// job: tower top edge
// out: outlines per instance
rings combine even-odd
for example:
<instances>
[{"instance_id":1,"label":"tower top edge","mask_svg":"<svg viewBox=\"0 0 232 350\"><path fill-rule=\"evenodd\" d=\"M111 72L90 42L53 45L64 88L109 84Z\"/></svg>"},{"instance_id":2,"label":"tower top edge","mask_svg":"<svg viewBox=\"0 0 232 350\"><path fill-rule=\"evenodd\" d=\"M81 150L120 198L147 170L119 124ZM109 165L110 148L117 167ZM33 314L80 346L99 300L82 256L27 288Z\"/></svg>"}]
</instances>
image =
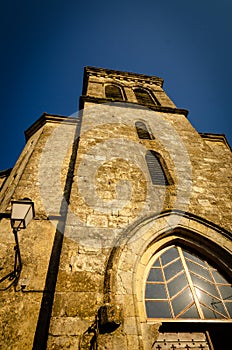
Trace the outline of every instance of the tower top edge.
<instances>
[{"instance_id":1,"label":"tower top edge","mask_svg":"<svg viewBox=\"0 0 232 350\"><path fill-rule=\"evenodd\" d=\"M144 80L156 83L162 87L163 85L164 80L162 78L155 76L145 75L145 74L129 72L116 70L103 68L100 68L92 66L88 66L84 67L84 78L86 78L91 75L93 75L101 77L107 76L116 77L126 79Z\"/></svg>"}]
</instances>

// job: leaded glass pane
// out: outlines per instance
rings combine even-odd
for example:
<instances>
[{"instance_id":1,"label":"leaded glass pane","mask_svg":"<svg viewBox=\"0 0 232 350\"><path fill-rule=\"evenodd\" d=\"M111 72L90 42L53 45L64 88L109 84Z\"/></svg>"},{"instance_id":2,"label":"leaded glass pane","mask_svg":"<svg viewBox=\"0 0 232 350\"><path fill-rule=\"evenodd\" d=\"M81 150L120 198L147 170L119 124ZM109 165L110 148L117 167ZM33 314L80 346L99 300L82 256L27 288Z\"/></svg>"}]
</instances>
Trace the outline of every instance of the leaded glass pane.
<instances>
[{"instance_id":1,"label":"leaded glass pane","mask_svg":"<svg viewBox=\"0 0 232 350\"><path fill-rule=\"evenodd\" d=\"M212 309L223 314L226 318L227 314L223 304L221 300L213 297L205 292L202 291L197 288L195 288L197 296L199 301L207 306Z\"/></svg>"},{"instance_id":2,"label":"leaded glass pane","mask_svg":"<svg viewBox=\"0 0 232 350\"><path fill-rule=\"evenodd\" d=\"M146 301L146 305L147 317L150 318L171 318L172 316L170 310L169 303L165 301L156 302L152 301Z\"/></svg>"},{"instance_id":3,"label":"leaded glass pane","mask_svg":"<svg viewBox=\"0 0 232 350\"><path fill-rule=\"evenodd\" d=\"M212 308L216 311L219 312L226 317L227 317L227 314L223 304L222 301L214 300L212 300L210 305L208 305L212 307L210 308Z\"/></svg>"},{"instance_id":4,"label":"leaded glass pane","mask_svg":"<svg viewBox=\"0 0 232 350\"><path fill-rule=\"evenodd\" d=\"M164 268L164 271L166 280L168 280L174 276L178 273L183 270L183 266L179 258L177 261L175 261Z\"/></svg>"},{"instance_id":5,"label":"leaded glass pane","mask_svg":"<svg viewBox=\"0 0 232 350\"><path fill-rule=\"evenodd\" d=\"M219 298L219 295L214 285L214 284L211 283L207 281L197 277L197 276L191 273L191 275L193 282L195 286L200 288L202 290L206 290L211 294L218 298Z\"/></svg>"},{"instance_id":6,"label":"leaded glass pane","mask_svg":"<svg viewBox=\"0 0 232 350\"><path fill-rule=\"evenodd\" d=\"M232 300L232 287L229 285L226 286L220 285L218 287L223 299L230 300Z\"/></svg>"},{"instance_id":7,"label":"leaded glass pane","mask_svg":"<svg viewBox=\"0 0 232 350\"><path fill-rule=\"evenodd\" d=\"M163 284L147 284L146 286L146 290L145 295L146 299L165 299L167 298L165 289L165 285Z\"/></svg>"},{"instance_id":8,"label":"leaded glass pane","mask_svg":"<svg viewBox=\"0 0 232 350\"><path fill-rule=\"evenodd\" d=\"M213 281L211 276L208 270L204 268L200 265L197 264L190 261L187 261L188 268L193 272L203 277L212 282Z\"/></svg>"},{"instance_id":9,"label":"leaded glass pane","mask_svg":"<svg viewBox=\"0 0 232 350\"><path fill-rule=\"evenodd\" d=\"M193 297L191 292L189 288L186 289L176 297L172 300L172 305L174 312L175 316L176 316L182 311L189 305L191 305L193 301Z\"/></svg>"},{"instance_id":10,"label":"leaded glass pane","mask_svg":"<svg viewBox=\"0 0 232 350\"><path fill-rule=\"evenodd\" d=\"M220 300L207 293L205 293L205 292L201 290L196 287L195 288L196 294L199 301L203 303L212 307L212 303L215 302L221 301Z\"/></svg>"},{"instance_id":11,"label":"leaded glass pane","mask_svg":"<svg viewBox=\"0 0 232 350\"><path fill-rule=\"evenodd\" d=\"M224 318L218 313L217 312L217 311L213 309L208 309L210 308L203 306L205 305L201 305L202 311L203 309L204 318L207 319L219 319Z\"/></svg>"},{"instance_id":12,"label":"leaded glass pane","mask_svg":"<svg viewBox=\"0 0 232 350\"><path fill-rule=\"evenodd\" d=\"M177 249L174 247L173 247L169 249L162 254L161 259L162 260L162 264L165 265L171 261L172 261L178 257L179 257L179 255Z\"/></svg>"},{"instance_id":13,"label":"leaded glass pane","mask_svg":"<svg viewBox=\"0 0 232 350\"><path fill-rule=\"evenodd\" d=\"M148 278L148 281L154 281L159 282L163 281L163 277L162 270L158 268L151 268Z\"/></svg>"},{"instance_id":14,"label":"leaded glass pane","mask_svg":"<svg viewBox=\"0 0 232 350\"><path fill-rule=\"evenodd\" d=\"M195 304L193 304L187 311L180 316L182 318L199 318L199 314L198 312Z\"/></svg>"},{"instance_id":15,"label":"leaded glass pane","mask_svg":"<svg viewBox=\"0 0 232 350\"><path fill-rule=\"evenodd\" d=\"M228 283L224 277L216 270L212 270L212 273L214 278L217 283L221 283L228 284Z\"/></svg>"},{"instance_id":16,"label":"leaded glass pane","mask_svg":"<svg viewBox=\"0 0 232 350\"><path fill-rule=\"evenodd\" d=\"M191 254L188 252L184 250L183 249L183 253L185 257L200 264L205 267L206 266L205 262L196 256L192 254Z\"/></svg>"},{"instance_id":17,"label":"leaded glass pane","mask_svg":"<svg viewBox=\"0 0 232 350\"><path fill-rule=\"evenodd\" d=\"M156 259L152 266L153 267L160 267L160 262L158 258L157 261Z\"/></svg>"},{"instance_id":18,"label":"leaded glass pane","mask_svg":"<svg viewBox=\"0 0 232 350\"><path fill-rule=\"evenodd\" d=\"M232 319L232 302L229 302L225 301L225 305L230 316Z\"/></svg>"},{"instance_id":19,"label":"leaded glass pane","mask_svg":"<svg viewBox=\"0 0 232 350\"><path fill-rule=\"evenodd\" d=\"M170 296L171 297L178 293L179 292L185 287L188 285L187 279L186 278L183 272L182 274L178 275L175 279L168 283L168 288Z\"/></svg>"}]
</instances>

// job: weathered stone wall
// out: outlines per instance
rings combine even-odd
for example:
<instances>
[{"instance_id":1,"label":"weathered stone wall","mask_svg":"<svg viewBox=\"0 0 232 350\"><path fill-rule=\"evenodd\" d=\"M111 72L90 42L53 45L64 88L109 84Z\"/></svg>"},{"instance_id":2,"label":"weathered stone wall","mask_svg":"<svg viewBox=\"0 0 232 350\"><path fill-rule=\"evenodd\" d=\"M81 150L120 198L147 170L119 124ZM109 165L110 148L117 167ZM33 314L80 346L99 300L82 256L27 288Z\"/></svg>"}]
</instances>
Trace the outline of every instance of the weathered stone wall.
<instances>
[{"instance_id":1,"label":"weathered stone wall","mask_svg":"<svg viewBox=\"0 0 232 350\"><path fill-rule=\"evenodd\" d=\"M2 189L0 201L2 214L10 213L10 200L28 197L35 202L36 217L25 230L19 232L23 268L16 292L12 289L0 292L2 331L0 341L1 349L88 349L109 350L150 349L157 338L160 325L147 323L143 297L145 270L153 250L173 240L187 241L204 250L217 246L231 254L232 248L228 231L232 231L231 214L231 151L224 138L198 134L181 111L176 109L163 90L161 81L158 77L149 81L148 77L100 71L99 75L91 74L86 82L86 95L105 100L104 84L114 81L124 86L128 103L99 104L86 101L83 113L76 119L53 116L45 116L28 131L29 138L24 150ZM2 215L0 235L1 277L12 271L14 260L14 239L7 215ZM152 184L145 158L147 150L153 150L161 155L169 174L170 184L166 186ZM164 109L151 110L136 104L133 87L139 85L152 89ZM135 127L136 120L144 122L153 138L149 140L139 139ZM231 272L226 264L221 261L221 266ZM211 253L218 259L217 251ZM7 287L7 280L0 287Z\"/></svg>"},{"instance_id":2,"label":"weathered stone wall","mask_svg":"<svg viewBox=\"0 0 232 350\"><path fill-rule=\"evenodd\" d=\"M28 141L20 157L2 189L1 196L1 213L7 213L11 210L10 199L19 199L27 197L34 201L36 215L34 220L30 223L26 229L18 232L19 243L23 267L19 281L16 287L16 291L12 288L4 290L13 282L8 279L2 282L0 286L2 290L0 293L1 327L0 344L1 349L32 349L43 293L46 287L45 282L52 250L57 225L58 217L48 219L48 215L46 206L44 207L41 184L47 180L46 175L46 171L41 163L41 156L45 149L46 142L58 125L51 122L39 129ZM5 276L13 270L14 264L14 247L15 243L9 219L3 217L1 221L0 240L0 244L1 252L0 256L1 278ZM56 158L54 157L45 164L47 169L51 168L55 170L56 164ZM58 145L53 144L53 152L57 153L62 146L62 139ZM50 200L53 201L56 196L51 187L47 191L49 192ZM67 166L63 175L65 180L68 168ZM59 180L54 179L55 183Z\"/></svg>"},{"instance_id":3,"label":"weathered stone wall","mask_svg":"<svg viewBox=\"0 0 232 350\"><path fill-rule=\"evenodd\" d=\"M74 179L70 201L70 215L67 220L66 229L66 238L64 242L49 337L49 348L60 348L66 341L73 350L78 343L80 349L88 349L95 340L99 349L140 349L150 349L160 324L148 326L145 321L143 298L138 300L133 289L133 281L136 265L143 256L139 252L142 244L148 244L149 228L144 229L131 248L127 243L125 249L129 252L126 261L116 260L109 269L115 270L114 286L105 286L109 284L106 268L113 248L123 245L123 241L143 219L170 209L185 211L210 221L228 230L231 229L230 213L231 209L230 193L228 189L230 182L228 166L232 160L229 148L221 141L223 151L218 158L202 137L192 127L185 116L119 106L95 106L86 104L83 116L80 140L76 162ZM148 149L159 152L165 160L174 184L165 188L152 185L144 158ZM119 305L123 315L122 324L113 332L102 332L98 330L96 320L99 308L112 300L114 305ZM186 227L231 250L228 239L220 237L218 232L210 232L209 226L203 229L197 221L190 224L188 219L179 227ZM139 140L134 126L137 120L143 120L154 137L154 140ZM169 216L163 223L162 232L179 226L182 218ZM139 285L142 293L144 282L141 278ZM139 304L140 314L136 311L136 299ZM218 165L215 170L215 161Z\"/></svg>"}]
</instances>

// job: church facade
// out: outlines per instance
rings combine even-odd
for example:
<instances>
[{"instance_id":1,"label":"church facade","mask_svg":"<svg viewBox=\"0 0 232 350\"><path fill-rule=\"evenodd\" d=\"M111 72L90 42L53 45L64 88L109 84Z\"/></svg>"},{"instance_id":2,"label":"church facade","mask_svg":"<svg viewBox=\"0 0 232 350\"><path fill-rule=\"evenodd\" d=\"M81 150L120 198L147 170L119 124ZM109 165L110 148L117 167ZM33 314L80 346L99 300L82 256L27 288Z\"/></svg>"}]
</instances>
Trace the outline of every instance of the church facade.
<instances>
[{"instance_id":1,"label":"church facade","mask_svg":"<svg viewBox=\"0 0 232 350\"><path fill-rule=\"evenodd\" d=\"M0 313L1 331L0 344L2 349L24 349L43 350L47 349L112 350L196 349L215 350L226 349L232 327L232 280L231 149L224 135L197 132L187 118L188 110L176 107L163 88L163 80L159 77L85 66L80 111L69 117L44 113L34 124L25 131L26 145L13 169L0 172L0 226ZM18 247L15 243L11 225L11 202L28 197L34 204L35 216L26 228L18 231ZM20 264L16 262L20 250Z\"/></svg>"}]
</instances>

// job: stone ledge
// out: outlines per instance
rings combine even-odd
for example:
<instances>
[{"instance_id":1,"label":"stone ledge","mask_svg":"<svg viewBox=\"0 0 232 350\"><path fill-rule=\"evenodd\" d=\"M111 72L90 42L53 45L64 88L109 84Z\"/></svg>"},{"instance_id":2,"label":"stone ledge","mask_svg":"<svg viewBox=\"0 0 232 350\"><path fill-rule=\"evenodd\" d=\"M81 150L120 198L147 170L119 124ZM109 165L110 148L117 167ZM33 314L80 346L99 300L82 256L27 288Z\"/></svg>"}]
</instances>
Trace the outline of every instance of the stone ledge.
<instances>
[{"instance_id":1,"label":"stone ledge","mask_svg":"<svg viewBox=\"0 0 232 350\"><path fill-rule=\"evenodd\" d=\"M135 107L133 108L141 109L146 108L159 112L175 114L183 114L186 118L188 114L188 110L184 109L175 108L171 107L167 107L158 105L143 105L133 102L119 100L113 99L109 99L82 95L80 97L79 107L81 111L84 107L84 103L87 102L91 102L97 104L103 104L117 102L122 104L122 106L126 104L130 105L130 108Z\"/></svg>"},{"instance_id":2,"label":"stone ledge","mask_svg":"<svg viewBox=\"0 0 232 350\"><path fill-rule=\"evenodd\" d=\"M77 124L78 119L72 117L59 115L51 114L44 112L39 119L38 119L24 132L26 140L27 142L30 138L30 137L44 125L49 122L54 123L59 123Z\"/></svg>"}]
</instances>

